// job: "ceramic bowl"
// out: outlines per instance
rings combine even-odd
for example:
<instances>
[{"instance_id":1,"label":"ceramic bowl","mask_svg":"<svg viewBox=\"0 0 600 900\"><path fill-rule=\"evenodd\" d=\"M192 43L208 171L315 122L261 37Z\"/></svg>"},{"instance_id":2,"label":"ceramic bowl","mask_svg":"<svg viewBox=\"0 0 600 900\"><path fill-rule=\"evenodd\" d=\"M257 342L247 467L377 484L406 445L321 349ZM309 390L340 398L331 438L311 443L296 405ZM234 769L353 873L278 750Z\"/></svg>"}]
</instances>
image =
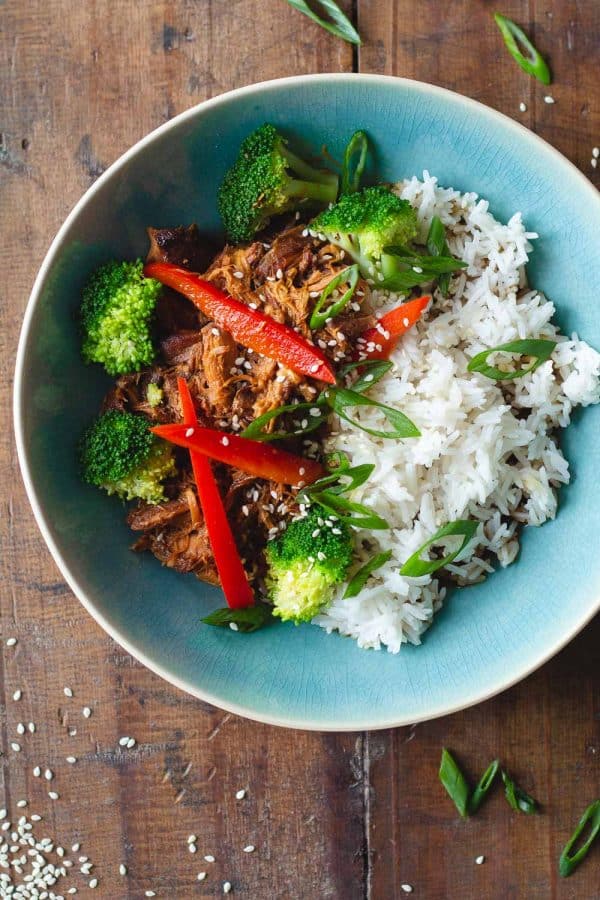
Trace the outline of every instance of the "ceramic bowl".
<instances>
[{"instance_id":1,"label":"ceramic bowl","mask_svg":"<svg viewBox=\"0 0 600 900\"><path fill-rule=\"evenodd\" d=\"M524 531L519 561L477 586L453 593L420 647L405 646L398 655L359 649L353 641L311 626L276 625L248 636L200 625L200 617L223 603L220 590L162 567L150 554L134 555L122 505L79 481L74 447L78 436L98 406L109 381L98 368L82 365L75 317L82 285L92 268L108 258L145 254L147 225L166 226L196 221L218 236L220 227L215 202L217 187L245 135L266 119L286 129L308 148L326 146L338 158L350 134L361 126L372 136L376 150L371 173L392 181L428 170L444 185L481 193L501 220L521 209L529 230L540 232L529 270L531 282L554 299L559 324L600 348L600 198L590 182L555 150L515 122L473 101L428 84L386 77L343 74L296 77L245 87L200 104L151 133L112 165L84 195L57 234L38 275L26 313L18 353L15 387L15 429L22 472L36 519L52 554L70 587L101 626L140 661L178 687L224 709L269 723L318 730L377 729L429 719L484 700L526 676L568 642L600 608L600 478L599 408L584 410L561 437L573 474L572 484L563 489L556 521Z\"/></svg>"}]
</instances>

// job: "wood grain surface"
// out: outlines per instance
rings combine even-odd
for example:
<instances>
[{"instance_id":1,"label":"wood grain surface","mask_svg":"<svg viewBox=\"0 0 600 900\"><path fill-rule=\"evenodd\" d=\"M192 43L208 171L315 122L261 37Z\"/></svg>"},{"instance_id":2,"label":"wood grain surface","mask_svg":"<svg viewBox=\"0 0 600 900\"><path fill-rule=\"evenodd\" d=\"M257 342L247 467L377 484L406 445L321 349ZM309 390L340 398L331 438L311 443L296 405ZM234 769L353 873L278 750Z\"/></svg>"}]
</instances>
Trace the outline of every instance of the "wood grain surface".
<instances>
[{"instance_id":1,"label":"wood grain surface","mask_svg":"<svg viewBox=\"0 0 600 900\"><path fill-rule=\"evenodd\" d=\"M405 884L423 900L576 900L600 897L600 845L571 880L557 878L557 855L586 804L600 795L600 622L598 618L559 656L519 686L474 709L416 727L366 734L326 735L285 731L239 719L184 695L143 668L101 631L64 585L37 530L21 483L9 421L15 347L28 292L51 238L78 197L118 155L154 127L201 100L246 83L296 73L351 70L404 75L446 86L482 101L523 122L557 147L598 184L599 171L590 167L592 146L600 144L600 4L595 0L504 0L501 10L525 25L551 63L556 81L549 90L527 77L508 57L490 16L497 5L487 0L356 0L342 4L360 28L364 43L358 51L325 33L280 0L0 0L0 389L7 422L0 435L0 587L2 648L0 676L1 782L9 815L41 813L35 834L51 837L66 848L79 841L70 877L53 888L60 897L73 884L81 896L136 900L152 890L160 898L214 897L231 881L234 896L256 899L388 900L405 896ZM461 822L436 781L441 745L450 746L474 778L498 754L543 807L538 817L513 814L498 791L475 818ZM52 782L32 774L37 765L53 770ZM95 864L90 874L80 873L80 854ZM18 734L19 723L35 723L35 733ZM188 851L188 835L197 835L197 853ZM136 739L131 749L118 745L122 736ZM95 894L87 885L96 876Z\"/></svg>"}]
</instances>

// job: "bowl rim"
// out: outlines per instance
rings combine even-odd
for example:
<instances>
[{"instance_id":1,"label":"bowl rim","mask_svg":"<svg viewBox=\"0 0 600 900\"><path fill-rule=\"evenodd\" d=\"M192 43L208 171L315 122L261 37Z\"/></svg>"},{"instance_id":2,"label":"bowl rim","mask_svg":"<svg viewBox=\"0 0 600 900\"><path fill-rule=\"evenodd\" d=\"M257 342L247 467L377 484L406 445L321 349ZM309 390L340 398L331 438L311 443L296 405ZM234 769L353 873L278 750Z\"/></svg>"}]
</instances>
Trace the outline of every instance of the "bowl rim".
<instances>
[{"instance_id":1,"label":"bowl rim","mask_svg":"<svg viewBox=\"0 0 600 900\"><path fill-rule=\"evenodd\" d=\"M452 714L490 699L521 681L548 661L567 645L593 618L600 609L600 597L552 646L490 689L474 690L459 703L435 706L421 715L406 717L399 716L373 721L368 719L328 724L318 720L293 716L265 714L228 701L173 674L147 656L144 650L122 635L117 628L111 625L73 575L51 534L44 511L38 498L29 462L23 427L23 383L26 364L26 351L35 309L44 289L47 277L71 225L99 190L118 173L120 169L156 139L206 111L251 94L269 92L282 86L321 81L325 84L347 82L366 82L385 85L401 84L488 116L505 128L512 129L517 138L525 138L540 149L550 153L579 180L600 212L600 194L585 174L545 140L517 121L485 104L448 89L413 79L386 75L341 72L298 75L258 82L225 92L195 105L154 129L123 153L83 194L69 213L47 250L32 287L24 314L16 355L13 395L13 415L17 455L27 496L40 532L65 582L87 611L111 638L151 671L181 690L207 703L231 713L266 724L302 730L339 733L378 730L400 727Z\"/></svg>"}]
</instances>

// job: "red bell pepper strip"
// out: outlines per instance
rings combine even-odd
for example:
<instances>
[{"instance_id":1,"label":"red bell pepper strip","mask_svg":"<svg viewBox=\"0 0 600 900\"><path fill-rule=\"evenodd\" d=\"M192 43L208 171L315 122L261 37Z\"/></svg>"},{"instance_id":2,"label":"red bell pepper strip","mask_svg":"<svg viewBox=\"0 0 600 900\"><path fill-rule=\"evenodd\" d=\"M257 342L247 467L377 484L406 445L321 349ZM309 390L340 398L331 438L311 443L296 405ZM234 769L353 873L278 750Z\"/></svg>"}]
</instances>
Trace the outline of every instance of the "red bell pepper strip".
<instances>
[{"instance_id":1,"label":"red bell pepper strip","mask_svg":"<svg viewBox=\"0 0 600 900\"><path fill-rule=\"evenodd\" d=\"M190 450L190 456L199 499L215 562L227 604L232 609L244 608L254 605L255 598L237 548L209 459L203 455ZM198 425L194 404L186 380L178 377L178 385L183 417L185 426L194 427Z\"/></svg>"},{"instance_id":2,"label":"red bell pepper strip","mask_svg":"<svg viewBox=\"0 0 600 900\"><path fill-rule=\"evenodd\" d=\"M281 363L294 371L330 384L335 384L335 375L328 360L320 350L291 328L231 297L197 275L183 268L167 263L156 262L147 264L144 268L144 274L183 294L220 327L230 333L236 342Z\"/></svg>"},{"instance_id":3,"label":"red bell pepper strip","mask_svg":"<svg viewBox=\"0 0 600 900\"><path fill-rule=\"evenodd\" d=\"M423 296L406 302L385 313L379 320L377 326L371 328L361 334L358 340L358 350L359 358L372 359L388 359L399 338L417 322L431 299L430 296Z\"/></svg>"},{"instance_id":4,"label":"red bell pepper strip","mask_svg":"<svg viewBox=\"0 0 600 900\"><path fill-rule=\"evenodd\" d=\"M152 427L150 431L170 442L235 467L249 474L283 484L294 485L312 483L324 474L323 466L314 460L304 458L276 448L266 443L208 428L175 424L170 424Z\"/></svg>"}]
</instances>

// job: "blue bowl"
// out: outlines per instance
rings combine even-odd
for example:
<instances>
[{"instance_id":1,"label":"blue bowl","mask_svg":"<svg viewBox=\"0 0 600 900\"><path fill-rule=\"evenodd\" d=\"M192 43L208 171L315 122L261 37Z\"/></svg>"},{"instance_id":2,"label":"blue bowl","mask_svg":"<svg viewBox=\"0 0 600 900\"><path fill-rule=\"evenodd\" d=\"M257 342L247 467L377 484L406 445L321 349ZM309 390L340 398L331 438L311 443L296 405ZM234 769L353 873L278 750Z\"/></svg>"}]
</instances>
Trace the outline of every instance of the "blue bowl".
<instances>
[{"instance_id":1,"label":"blue bowl","mask_svg":"<svg viewBox=\"0 0 600 900\"><path fill-rule=\"evenodd\" d=\"M600 348L600 315L597 298L600 281L600 198L590 182L555 150L515 122L475 102L428 84L385 77L341 74L289 78L240 89L201 104L156 130L124 155L87 192L63 225L44 260L27 308L18 354L15 389L15 427L20 461L29 497L42 533L66 581L97 621L126 649L165 679L212 704L268 723L319 730L374 729L406 724L445 714L490 697L527 675L566 644L600 608L600 560L596 544L600 530L600 409L592 408L577 417L563 437L563 446L572 467L573 483L562 490L559 518L543 527L525 529L519 561L476 587L454 592L420 647L405 646L400 654L359 650L354 642L312 626L276 625L248 636L200 625L200 617L223 603L219 590L161 567L152 556L132 554L123 509L114 499L80 484L73 446L110 382L97 368L82 365L75 319L81 287L91 269L111 256L132 257L146 252L146 225L167 226L195 221L219 234L216 189L245 134L267 119L316 148L324 143L337 158L354 129L366 128L376 149L373 170L382 179L396 180L429 169L445 185L482 194L501 220L521 209L529 229L541 233L529 270L532 283L555 300L559 324Z\"/></svg>"}]
</instances>

